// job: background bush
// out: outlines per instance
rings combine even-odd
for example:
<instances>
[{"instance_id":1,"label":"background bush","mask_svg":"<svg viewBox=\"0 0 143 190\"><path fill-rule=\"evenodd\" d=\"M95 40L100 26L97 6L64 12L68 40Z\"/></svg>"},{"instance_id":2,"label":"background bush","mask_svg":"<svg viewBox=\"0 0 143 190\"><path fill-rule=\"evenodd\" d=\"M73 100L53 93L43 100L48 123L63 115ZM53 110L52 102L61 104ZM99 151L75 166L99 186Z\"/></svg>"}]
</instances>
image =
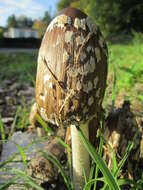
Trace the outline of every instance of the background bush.
<instances>
[{"instance_id":1,"label":"background bush","mask_svg":"<svg viewBox=\"0 0 143 190\"><path fill-rule=\"evenodd\" d=\"M121 33L126 34L132 34L132 30L136 31L137 32L143 32L143 24L142 20L143 16L143 0L70 0L66 1L64 0L60 0L57 6L59 10L68 6L79 8L85 12L94 19L101 29L101 31L104 31L104 35L109 36L116 33L117 34Z\"/></svg>"}]
</instances>

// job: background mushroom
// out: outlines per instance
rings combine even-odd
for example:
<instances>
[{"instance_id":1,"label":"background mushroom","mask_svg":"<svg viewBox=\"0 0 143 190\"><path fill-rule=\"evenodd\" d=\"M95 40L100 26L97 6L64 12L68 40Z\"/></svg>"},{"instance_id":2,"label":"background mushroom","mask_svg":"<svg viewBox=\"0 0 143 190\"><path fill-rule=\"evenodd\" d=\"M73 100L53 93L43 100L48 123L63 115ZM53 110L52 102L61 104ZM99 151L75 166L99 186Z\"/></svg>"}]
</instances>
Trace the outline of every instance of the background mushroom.
<instances>
[{"instance_id":1,"label":"background mushroom","mask_svg":"<svg viewBox=\"0 0 143 190\"><path fill-rule=\"evenodd\" d=\"M86 137L89 138L89 132L88 123L94 118L98 118L100 112L106 84L107 70L107 48L100 32L96 26L87 15L79 10L72 8L66 8L60 12L58 16L54 18L52 22L49 25L43 38L38 57L38 64L36 82L36 103L33 109L34 115L37 111L45 121L53 123L58 126L71 127L73 177L75 190L83 189L84 181L83 172L88 178L90 165L89 155L79 137L75 126L78 124ZM34 120L34 116L30 117Z\"/></svg>"}]
</instances>

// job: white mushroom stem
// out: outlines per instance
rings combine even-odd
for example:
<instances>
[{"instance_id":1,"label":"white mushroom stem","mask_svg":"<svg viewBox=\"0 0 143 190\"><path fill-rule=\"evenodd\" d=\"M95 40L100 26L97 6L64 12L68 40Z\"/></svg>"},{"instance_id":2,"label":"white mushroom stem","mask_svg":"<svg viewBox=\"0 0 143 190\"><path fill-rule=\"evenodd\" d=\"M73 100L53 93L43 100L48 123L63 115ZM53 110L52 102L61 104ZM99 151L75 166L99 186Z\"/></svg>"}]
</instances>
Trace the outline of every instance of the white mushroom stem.
<instances>
[{"instance_id":1,"label":"white mushroom stem","mask_svg":"<svg viewBox=\"0 0 143 190\"><path fill-rule=\"evenodd\" d=\"M77 190L83 190L83 188L85 183L85 179L84 174L88 180L90 168L90 163L89 154L81 140L78 132L75 125L71 125L71 132L72 150L72 156L73 174L73 179L74 189ZM80 125L80 128L88 140L89 138L89 134L88 125L87 123L85 124Z\"/></svg>"}]
</instances>

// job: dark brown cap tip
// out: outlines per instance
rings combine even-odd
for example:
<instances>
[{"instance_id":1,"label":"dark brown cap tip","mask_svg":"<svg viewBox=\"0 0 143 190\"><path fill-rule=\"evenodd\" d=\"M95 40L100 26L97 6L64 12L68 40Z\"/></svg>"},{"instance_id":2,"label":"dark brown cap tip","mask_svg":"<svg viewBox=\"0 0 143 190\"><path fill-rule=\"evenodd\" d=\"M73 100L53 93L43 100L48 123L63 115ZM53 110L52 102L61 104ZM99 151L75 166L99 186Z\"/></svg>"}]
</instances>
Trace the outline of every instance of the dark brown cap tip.
<instances>
[{"instance_id":1,"label":"dark brown cap tip","mask_svg":"<svg viewBox=\"0 0 143 190\"><path fill-rule=\"evenodd\" d=\"M70 17L74 20L76 18L82 19L87 17L87 15L80 10L76 8L69 7L62 9L58 14L58 16L62 14L66 14L65 15Z\"/></svg>"}]
</instances>

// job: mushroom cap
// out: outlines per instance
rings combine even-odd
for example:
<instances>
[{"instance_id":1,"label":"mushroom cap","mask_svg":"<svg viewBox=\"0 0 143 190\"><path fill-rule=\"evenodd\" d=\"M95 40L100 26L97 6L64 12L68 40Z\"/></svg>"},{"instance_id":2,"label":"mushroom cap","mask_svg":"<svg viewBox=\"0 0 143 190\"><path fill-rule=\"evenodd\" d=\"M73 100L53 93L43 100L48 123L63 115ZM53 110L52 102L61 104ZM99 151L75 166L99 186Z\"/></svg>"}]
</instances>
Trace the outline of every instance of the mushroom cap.
<instances>
[{"instance_id":1,"label":"mushroom cap","mask_svg":"<svg viewBox=\"0 0 143 190\"><path fill-rule=\"evenodd\" d=\"M99 30L92 20L85 14L79 10L74 8L65 8L51 22L48 27L43 38L39 52L37 73L36 80L36 100L39 112L42 118L46 121L54 123L59 125L60 123L65 124L70 124L73 122L86 122L91 117L100 111L106 85L107 71L107 47L103 38Z\"/></svg>"}]
</instances>

